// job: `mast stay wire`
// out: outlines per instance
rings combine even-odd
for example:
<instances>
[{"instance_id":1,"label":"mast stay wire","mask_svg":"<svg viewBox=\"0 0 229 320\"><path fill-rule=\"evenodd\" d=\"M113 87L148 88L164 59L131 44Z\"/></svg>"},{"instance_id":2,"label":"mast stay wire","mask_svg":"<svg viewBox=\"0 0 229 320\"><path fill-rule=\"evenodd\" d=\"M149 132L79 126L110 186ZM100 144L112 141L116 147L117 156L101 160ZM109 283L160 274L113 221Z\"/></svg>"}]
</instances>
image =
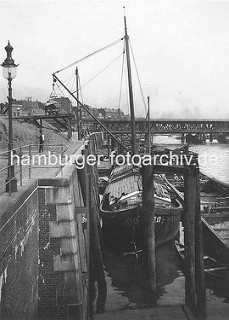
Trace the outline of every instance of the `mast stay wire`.
<instances>
[{"instance_id":1,"label":"mast stay wire","mask_svg":"<svg viewBox=\"0 0 229 320\"><path fill-rule=\"evenodd\" d=\"M83 96L81 83L80 76L79 77L79 83L80 93L82 104L84 104L84 101Z\"/></svg>"},{"instance_id":2,"label":"mast stay wire","mask_svg":"<svg viewBox=\"0 0 229 320\"><path fill-rule=\"evenodd\" d=\"M147 109L145 100L142 87L138 71L135 58L133 53L132 46L130 40L129 40L131 51L132 56L136 72L139 85L142 97L143 102L145 109L146 113L147 111Z\"/></svg>"},{"instance_id":3,"label":"mast stay wire","mask_svg":"<svg viewBox=\"0 0 229 320\"><path fill-rule=\"evenodd\" d=\"M144 96L142 87L138 71L135 58L133 52L132 46L130 40L129 40L131 51L132 56L136 72L139 85L140 89L143 102L145 108L146 114L144 125L144 130L146 130L146 126L147 120L149 116L146 105L146 102ZM140 140L141 140L143 132L143 130L140 135Z\"/></svg>"},{"instance_id":4,"label":"mast stay wire","mask_svg":"<svg viewBox=\"0 0 229 320\"><path fill-rule=\"evenodd\" d=\"M124 37L122 38L117 40L111 43L104 47L99 49L88 55L74 62L59 70L54 73L54 75L63 71L83 61L84 60L85 60L98 53L99 53L104 50L118 43L124 39Z\"/></svg>"},{"instance_id":5,"label":"mast stay wire","mask_svg":"<svg viewBox=\"0 0 229 320\"><path fill-rule=\"evenodd\" d=\"M126 101L126 105L129 106L130 104L128 90L128 78L126 73L125 76L125 89ZM129 113L129 108L128 110L128 115ZM126 59L126 56L125 57Z\"/></svg>"},{"instance_id":6,"label":"mast stay wire","mask_svg":"<svg viewBox=\"0 0 229 320\"><path fill-rule=\"evenodd\" d=\"M58 95L56 91L55 91L54 87L56 84L57 87L61 93L65 98L65 94L64 93L61 89L57 82L54 82L53 84L53 88L52 92L54 92L57 97ZM67 77L65 81L69 81L66 83L69 84L72 79L73 75L75 74L73 73L71 74Z\"/></svg>"},{"instance_id":7,"label":"mast stay wire","mask_svg":"<svg viewBox=\"0 0 229 320\"><path fill-rule=\"evenodd\" d=\"M76 61L57 71L52 75L54 75L63 71L81 62L106 49L116 44L117 44L125 38L123 36L122 38L115 41L102 48L101 48L86 56ZM142 88L138 71L136 64L135 58L133 53L132 46L130 40L129 40L131 51L132 56L134 63L135 68L139 84L143 102L146 111L146 103L144 97ZM94 77L82 86L81 88L86 85L90 82L95 78L107 68L118 59L121 55L118 57L113 61L105 68L99 73ZM63 92L60 88L58 84L57 85L62 94L65 96ZM148 113L145 120L145 127L146 125L146 120L147 122ZM119 106L120 104L121 96L120 94L119 101ZM81 97L83 100L82 93L82 89L81 92ZM122 54L124 57L124 52ZM123 67L122 69L122 74L123 72ZM71 76L72 75L68 76L71 77Z\"/></svg>"},{"instance_id":8,"label":"mast stay wire","mask_svg":"<svg viewBox=\"0 0 229 320\"><path fill-rule=\"evenodd\" d=\"M69 77L65 80L67 85L71 86L70 85L72 81L73 82L75 81L74 76L75 74L73 73L75 72L71 73ZM73 83L72 85L73 88ZM68 83L67 81L68 79Z\"/></svg>"},{"instance_id":9,"label":"mast stay wire","mask_svg":"<svg viewBox=\"0 0 229 320\"><path fill-rule=\"evenodd\" d=\"M72 73L66 78L66 82L68 79L68 84L69 84L71 80L72 82L71 88L73 88L74 84L74 77L73 79L74 73ZM58 83L56 82L54 82L57 87L61 93L63 97L66 97L66 95L61 89ZM55 90L54 88L54 91L56 94L57 97L58 95Z\"/></svg>"},{"instance_id":10,"label":"mast stay wire","mask_svg":"<svg viewBox=\"0 0 229 320\"><path fill-rule=\"evenodd\" d=\"M99 72L93 77L81 86L81 88L82 88L88 84L101 74L103 72L117 60L123 55L121 54L117 57L110 63ZM77 91L72 92L74 93Z\"/></svg>"},{"instance_id":11,"label":"mast stay wire","mask_svg":"<svg viewBox=\"0 0 229 320\"><path fill-rule=\"evenodd\" d=\"M65 80L65 82L66 82L69 83L74 75L76 73L72 72ZM68 81L69 82L67 82L67 81Z\"/></svg>"},{"instance_id":12,"label":"mast stay wire","mask_svg":"<svg viewBox=\"0 0 229 320\"><path fill-rule=\"evenodd\" d=\"M74 86L76 85L76 81L75 76L72 81L71 90L72 91ZM74 75L75 75L75 74L74 73Z\"/></svg>"},{"instance_id":13,"label":"mast stay wire","mask_svg":"<svg viewBox=\"0 0 229 320\"><path fill-rule=\"evenodd\" d=\"M56 81L56 84L58 88L64 97L67 96L65 94L61 89L58 83Z\"/></svg>"}]
</instances>

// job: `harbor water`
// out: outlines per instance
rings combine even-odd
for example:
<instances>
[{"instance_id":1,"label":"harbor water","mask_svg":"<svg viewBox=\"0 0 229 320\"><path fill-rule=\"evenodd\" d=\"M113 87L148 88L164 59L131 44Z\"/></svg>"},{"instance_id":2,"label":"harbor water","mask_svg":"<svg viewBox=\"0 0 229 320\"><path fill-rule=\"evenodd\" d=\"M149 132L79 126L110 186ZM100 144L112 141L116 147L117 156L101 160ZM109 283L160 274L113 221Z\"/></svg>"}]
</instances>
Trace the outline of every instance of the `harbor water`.
<instances>
[{"instance_id":1,"label":"harbor water","mask_svg":"<svg viewBox=\"0 0 229 320\"><path fill-rule=\"evenodd\" d=\"M145 272L141 260L141 253L137 259L127 259L121 254L110 250L105 247L104 258L108 291L106 306L106 311L139 308L146 308L152 306L151 301L151 295L149 290ZM157 268L157 282L158 286L157 291L158 298L157 305L176 305L185 303L185 279L182 270L181 263L174 246L173 241L160 247L156 250ZM229 160L229 145L219 144L213 140L213 143L208 142L204 145L192 145L189 149L207 158L217 154L217 163L214 161L206 166L200 163L200 170L205 174L221 181L225 183L229 183L229 170L228 166ZM207 320L224 320L229 319L229 288L223 288L220 284L214 283L206 283L206 292ZM167 147L180 147L183 145L173 136L156 136L154 139L154 144Z\"/></svg>"},{"instance_id":2,"label":"harbor water","mask_svg":"<svg viewBox=\"0 0 229 320\"><path fill-rule=\"evenodd\" d=\"M200 168L201 172L212 178L218 179L222 182L229 184L229 170L228 166L229 160L229 144L219 144L216 139L211 144L208 140L206 144L194 145L190 145L189 150L197 153L200 157ZM168 148L172 146L175 147L181 147L182 145L178 139L174 136L170 135L171 136L158 136L154 137L154 143L157 145L168 147Z\"/></svg>"}]
</instances>

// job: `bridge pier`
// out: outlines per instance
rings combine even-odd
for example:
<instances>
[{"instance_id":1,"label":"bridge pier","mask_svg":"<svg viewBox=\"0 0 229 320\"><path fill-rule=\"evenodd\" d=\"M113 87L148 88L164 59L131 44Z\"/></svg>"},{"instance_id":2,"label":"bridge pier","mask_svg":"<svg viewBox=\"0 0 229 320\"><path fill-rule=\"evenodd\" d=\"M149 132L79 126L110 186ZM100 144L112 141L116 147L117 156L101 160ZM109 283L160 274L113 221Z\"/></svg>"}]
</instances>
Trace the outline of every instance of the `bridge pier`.
<instances>
[{"instance_id":1,"label":"bridge pier","mask_svg":"<svg viewBox=\"0 0 229 320\"><path fill-rule=\"evenodd\" d=\"M217 135L217 139L219 143L227 143L229 140L229 135L225 133L220 133Z\"/></svg>"},{"instance_id":2,"label":"bridge pier","mask_svg":"<svg viewBox=\"0 0 229 320\"><path fill-rule=\"evenodd\" d=\"M202 143L206 143L206 136L205 132L201 132L199 136L199 138Z\"/></svg>"},{"instance_id":3,"label":"bridge pier","mask_svg":"<svg viewBox=\"0 0 229 320\"><path fill-rule=\"evenodd\" d=\"M185 134L183 132L181 135L181 143L184 143L185 141Z\"/></svg>"},{"instance_id":4,"label":"bridge pier","mask_svg":"<svg viewBox=\"0 0 229 320\"><path fill-rule=\"evenodd\" d=\"M214 134L210 133L209 138L210 142L213 142L213 135Z\"/></svg>"}]
</instances>

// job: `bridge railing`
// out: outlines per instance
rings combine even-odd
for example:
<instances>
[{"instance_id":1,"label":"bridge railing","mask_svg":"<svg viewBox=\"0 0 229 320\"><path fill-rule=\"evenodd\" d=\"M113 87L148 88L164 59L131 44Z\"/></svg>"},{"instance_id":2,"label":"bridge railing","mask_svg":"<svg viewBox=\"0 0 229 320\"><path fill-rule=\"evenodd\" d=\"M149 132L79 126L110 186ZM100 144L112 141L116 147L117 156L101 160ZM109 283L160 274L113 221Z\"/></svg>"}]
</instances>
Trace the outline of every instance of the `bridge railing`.
<instances>
[{"instance_id":1,"label":"bridge railing","mask_svg":"<svg viewBox=\"0 0 229 320\"><path fill-rule=\"evenodd\" d=\"M21 187L26 179L30 179L35 177L34 170L39 168L44 169L50 168L61 169L65 163L63 158L68 148L65 144L47 144L43 145L39 144L28 144L20 147L14 148L9 151L5 151L0 153L0 195L6 191L11 195L15 188L17 189L18 183ZM39 171L41 175L43 174Z\"/></svg>"}]
</instances>

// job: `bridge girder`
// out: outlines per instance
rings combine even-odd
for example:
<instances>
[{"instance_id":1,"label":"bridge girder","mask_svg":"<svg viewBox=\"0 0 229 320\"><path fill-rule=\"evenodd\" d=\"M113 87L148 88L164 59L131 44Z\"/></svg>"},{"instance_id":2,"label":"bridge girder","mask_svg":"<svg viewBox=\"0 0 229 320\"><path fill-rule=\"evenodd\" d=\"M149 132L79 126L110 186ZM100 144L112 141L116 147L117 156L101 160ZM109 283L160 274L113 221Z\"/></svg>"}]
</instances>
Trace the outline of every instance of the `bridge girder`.
<instances>
[{"instance_id":1,"label":"bridge girder","mask_svg":"<svg viewBox=\"0 0 229 320\"><path fill-rule=\"evenodd\" d=\"M193 120L167 119L169 120L161 119L155 119L150 121L150 130L152 134L177 134L186 133L184 134L193 133L229 133L229 120ZM109 120L105 119L101 121L111 132L127 132L131 131L131 122L128 120ZM140 132L144 132L148 131L148 124L145 123L145 120L136 120L135 123L136 127L136 131ZM83 119L83 122L87 125L94 131L103 131L103 129L100 125L89 119Z\"/></svg>"}]
</instances>

